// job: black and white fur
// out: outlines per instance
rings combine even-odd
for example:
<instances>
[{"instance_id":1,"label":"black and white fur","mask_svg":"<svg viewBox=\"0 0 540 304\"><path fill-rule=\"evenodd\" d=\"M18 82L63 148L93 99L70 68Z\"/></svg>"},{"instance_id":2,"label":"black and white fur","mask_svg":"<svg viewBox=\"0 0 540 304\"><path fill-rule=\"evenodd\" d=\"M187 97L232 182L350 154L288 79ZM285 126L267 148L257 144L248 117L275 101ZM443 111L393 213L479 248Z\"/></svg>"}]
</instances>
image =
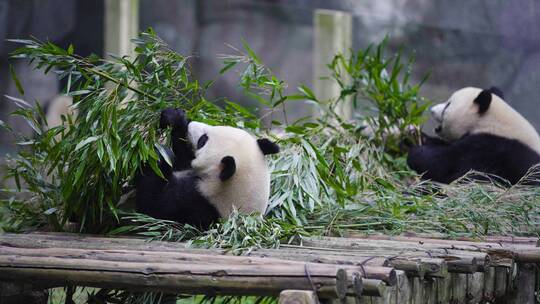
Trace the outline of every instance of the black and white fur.
<instances>
[{"instance_id":1,"label":"black and white fur","mask_svg":"<svg viewBox=\"0 0 540 304\"><path fill-rule=\"evenodd\" d=\"M498 176L503 178L513 184L519 182L529 169L540 162L540 137L532 125L522 116L505 102L501 92L495 88L484 90L477 88L468 87L456 91L446 103L439 104L431 108L432 117L440 124L435 130L440 138L423 135L423 144L409 149L408 163L411 168L419 173L423 174L423 178L443 183L450 183L472 170Z\"/></svg>"},{"instance_id":2,"label":"black and white fur","mask_svg":"<svg viewBox=\"0 0 540 304\"><path fill-rule=\"evenodd\" d=\"M159 166L166 179L161 178L148 166L143 166L142 170L135 180L136 194L136 203L138 211L156 218L176 221L183 224L188 224L201 229L206 229L220 218L227 218L234 209L245 214L258 213L263 214L267 206L270 189L270 177L264 155L279 153L279 146L267 139L256 139L244 130L226 126L212 126L198 122L189 122L181 109L166 109L161 114L161 128L171 127L172 132L173 168L161 159Z\"/></svg>"}]
</instances>

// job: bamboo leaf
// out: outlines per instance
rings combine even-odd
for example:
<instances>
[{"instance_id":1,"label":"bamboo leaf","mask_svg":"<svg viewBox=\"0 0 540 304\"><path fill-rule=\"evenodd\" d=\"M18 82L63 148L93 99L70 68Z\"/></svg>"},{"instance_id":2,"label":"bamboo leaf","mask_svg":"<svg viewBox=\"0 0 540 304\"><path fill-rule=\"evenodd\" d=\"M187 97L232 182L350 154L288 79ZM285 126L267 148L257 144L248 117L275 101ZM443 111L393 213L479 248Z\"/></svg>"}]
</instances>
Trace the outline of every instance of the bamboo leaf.
<instances>
[{"instance_id":1,"label":"bamboo leaf","mask_svg":"<svg viewBox=\"0 0 540 304\"><path fill-rule=\"evenodd\" d=\"M101 136L92 136L85 139L77 144L74 151L78 151L79 150L88 144L93 142L101 138L99 137Z\"/></svg>"},{"instance_id":2,"label":"bamboo leaf","mask_svg":"<svg viewBox=\"0 0 540 304\"><path fill-rule=\"evenodd\" d=\"M12 65L10 63L9 67L10 73L13 80L16 86L17 90L20 93L18 94L24 95L24 90L19 80L16 75L16 73Z\"/></svg>"}]
</instances>

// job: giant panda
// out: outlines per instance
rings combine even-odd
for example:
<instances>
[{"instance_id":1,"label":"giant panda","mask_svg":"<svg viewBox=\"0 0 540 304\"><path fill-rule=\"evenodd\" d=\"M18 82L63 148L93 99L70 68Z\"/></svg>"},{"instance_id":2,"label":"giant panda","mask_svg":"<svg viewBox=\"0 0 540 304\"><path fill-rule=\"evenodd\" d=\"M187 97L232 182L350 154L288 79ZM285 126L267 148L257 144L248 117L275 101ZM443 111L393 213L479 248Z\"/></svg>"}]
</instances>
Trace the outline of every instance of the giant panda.
<instances>
[{"instance_id":1,"label":"giant panda","mask_svg":"<svg viewBox=\"0 0 540 304\"><path fill-rule=\"evenodd\" d=\"M244 130L227 126L212 126L199 122L188 120L182 110L169 108L161 112L160 123L161 128L171 127L172 153L168 150L173 163L172 167L161 158L158 166L166 179L161 178L148 165L144 165L135 178L136 200L137 211L156 218L174 221L201 229L206 229L220 218L227 218L235 208L242 214L264 213L268 203L270 188L270 178L265 155L279 153L279 146L267 139L257 139Z\"/></svg>"},{"instance_id":2,"label":"giant panda","mask_svg":"<svg viewBox=\"0 0 540 304\"><path fill-rule=\"evenodd\" d=\"M450 183L472 170L498 176L514 184L519 182L529 169L540 162L540 136L531 124L522 116L504 101L502 92L496 88L482 90L474 87L466 87L453 93L447 102L439 104L431 108L431 114L438 125L435 130L438 137L431 137L423 134L423 145L410 147L408 155L408 165L418 173L423 174L423 178L442 183Z\"/></svg>"}]
</instances>

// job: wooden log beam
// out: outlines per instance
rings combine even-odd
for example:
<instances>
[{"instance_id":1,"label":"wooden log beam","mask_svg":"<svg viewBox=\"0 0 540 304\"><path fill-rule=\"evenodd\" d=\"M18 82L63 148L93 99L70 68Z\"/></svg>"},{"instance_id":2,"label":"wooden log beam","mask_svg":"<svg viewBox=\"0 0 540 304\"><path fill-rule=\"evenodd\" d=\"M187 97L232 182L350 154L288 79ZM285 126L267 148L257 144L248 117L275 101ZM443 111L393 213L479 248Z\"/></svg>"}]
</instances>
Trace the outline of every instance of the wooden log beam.
<instances>
[{"instance_id":1,"label":"wooden log beam","mask_svg":"<svg viewBox=\"0 0 540 304\"><path fill-rule=\"evenodd\" d=\"M218 261L229 262L229 256L224 256L222 250L213 250L190 248L186 248L184 244L179 243L157 242L145 242L140 240L126 239L118 239L96 238L88 237L82 238L76 237L79 241L70 240L69 238L57 237L53 240L40 238L28 239L12 237L8 235L7 237L0 236L0 241L7 247L5 252L11 252L8 247L15 247L23 249L28 247L42 249L33 253L40 252L45 255L58 253L49 249L52 248L66 248L76 250L71 252L74 254L91 254L101 256L105 255L111 258L116 254L121 254L124 258L137 259L145 259L152 255L155 261L166 259L188 259L192 260L199 259L204 259ZM366 278L370 279L381 280L390 285L394 285L397 281L394 268L383 266L384 260L378 264L374 262L361 267L351 262L350 265L342 265L339 267L352 271L363 271ZM253 253L254 256L279 258L287 258L287 260L310 261L305 255L301 259L294 258L295 255L286 254L282 255L280 250L261 250L262 254ZM314 262L335 262L332 264L346 264L344 263L338 263L330 257L318 259L314 257L310 259ZM238 259L250 259L247 257L234 257ZM209 258L209 254L215 255ZM65 252L61 249L60 254Z\"/></svg>"},{"instance_id":2,"label":"wooden log beam","mask_svg":"<svg viewBox=\"0 0 540 304\"><path fill-rule=\"evenodd\" d=\"M489 253L493 255L504 256L512 257L516 261L522 263L540 263L540 248L531 248L533 247L525 249L519 248L515 249L510 252L506 250L502 249L491 249L485 250Z\"/></svg>"},{"instance_id":3,"label":"wooden log beam","mask_svg":"<svg viewBox=\"0 0 540 304\"><path fill-rule=\"evenodd\" d=\"M477 271L482 271L490 257L486 253L464 252L449 250L429 250L413 251L407 252L402 249L389 247L387 248L361 248L350 249L326 247L310 247L294 245L282 245L283 248L296 249L299 253L303 250L311 250L321 255L325 252L331 252L342 255L355 255L369 257L394 257L398 256L401 258L433 258L442 259L446 261L448 272L458 272L471 273ZM442 272L434 277L444 275L444 266L441 265Z\"/></svg>"},{"instance_id":4,"label":"wooden log beam","mask_svg":"<svg viewBox=\"0 0 540 304\"><path fill-rule=\"evenodd\" d=\"M201 253L210 251L193 248L186 248L185 244L168 242L148 242L143 239L127 238L111 238L97 237L73 234L5 234L0 237L0 241L5 242L14 246L22 246L36 248L58 247L63 248L108 249L124 249L154 251L175 251L182 250L186 252ZM301 247L294 245L284 245L277 252L286 252L282 248L288 249L297 250L294 254L285 254L292 256L299 254L326 255L351 256L356 258L360 256L367 257L377 256L382 257L389 257L397 255L405 257L438 258L453 262L447 268L449 272L455 272L460 271L460 264L468 264L471 260L466 256L474 256L481 270L487 264L492 265L490 258L487 253L442 249L438 249L409 251L405 251L401 248L390 248L386 247L379 250L375 248L347 250L331 248L317 247L310 248L305 246ZM494 263L497 266L510 266L512 261L505 258ZM271 255L274 250L261 251L263 255ZM213 249L211 252L221 254L225 251ZM440 276L440 274L433 274L433 276ZM279 258L279 253L275 254Z\"/></svg>"},{"instance_id":5,"label":"wooden log beam","mask_svg":"<svg viewBox=\"0 0 540 304\"><path fill-rule=\"evenodd\" d=\"M480 271L486 266L494 262L498 266L505 266L510 267L514 257L514 251L518 252L520 250L513 248L484 248L470 244L464 245L442 244L423 242L425 243L381 240L359 239L350 239L331 237L303 237L300 242L303 246L314 247L322 247L338 249L353 250L404 252L408 253L417 252L447 254L454 254L475 256L478 264L481 268ZM522 247L522 256L530 261L536 257L536 248L532 247ZM494 256L493 260L490 256Z\"/></svg>"},{"instance_id":6,"label":"wooden log beam","mask_svg":"<svg viewBox=\"0 0 540 304\"><path fill-rule=\"evenodd\" d=\"M372 295L381 295L386 283L375 278L385 279L387 283L393 284L397 281L394 268L383 267L307 263L266 258L180 252L181 248L176 251L152 251L119 249L85 249L56 247L44 248L33 248L17 247L0 236L1 243L0 250L0 279L43 281L60 285L77 284L85 286L137 289L171 292L198 292L206 294L232 294L277 295L282 289L312 289L314 285L317 291L324 297L335 297L340 296L338 285L340 277L335 274L342 270L359 273L369 279L362 280L364 293ZM347 283L346 294L353 294L352 277ZM249 282L258 282L261 286L254 285ZM140 279L140 286L136 283Z\"/></svg>"},{"instance_id":7,"label":"wooden log beam","mask_svg":"<svg viewBox=\"0 0 540 304\"><path fill-rule=\"evenodd\" d=\"M321 297L335 298L339 296L337 287L338 283L337 275L324 271L316 266L312 268L300 266L295 267L290 264L280 266L274 265L247 265L229 264L225 265L185 263L171 263L125 262L69 258L71 253L67 252L68 258L7 255L0 255L0 280L46 282L51 285L64 286L70 284L95 287L169 292L174 293L187 293L213 295L218 294L241 295L259 295L276 296L283 290L292 288L297 289L310 290L314 288ZM365 279L363 287L367 294L380 296L382 281ZM353 290L346 290L349 294L354 295Z\"/></svg>"},{"instance_id":8,"label":"wooden log beam","mask_svg":"<svg viewBox=\"0 0 540 304\"><path fill-rule=\"evenodd\" d=\"M344 246L353 248L358 247L370 246L373 247L401 247L408 250L437 249L458 250L478 252L484 252L488 250L498 250L494 252L501 252L510 253L516 250L533 250L537 249L529 244L488 243L482 242L468 242L447 240L427 239L401 240L368 239L354 238L322 237L305 237L300 240L304 244L318 243L319 244L332 244L343 247Z\"/></svg>"},{"instance_id":9,"label":"wooden log beam","mask_svg":"<svg viewBox=\"0 0 540 304\"><path fill-rule=\"evenodd\" d=\"M363 255L347 255L336 253L327 253L313 250L293 249L257 249L250 252L250 256L268 257L284 259L288 260L305 261L317 263L327 263L345 265L384 267L388 267L406 271L408 275L423 277L426 273L433 276L438 276L445 275L448 270L445 260L440 259L436 259L413 257L396 257L392 258Z\"/></svg>"},{"instance_id":10,"label":"wooden log beam","mask_svg":"<svg viewBox=\"0 0 540 304\"><path fill-rule=\"evenodd\" d=\"M520 245L534 246L534 244L540 244L540 239L536 237L501 236L485 236L480 238L460 237L449 237L448 235L438 234L409 233L405 235L397 235L399 236L380 234L368 234L356 231L350 231L344 235L348 238L354 238L380 240L386 240L428 243L451 244L464 244L478 246L494 247L492 248Z\"/></svg>"},{"instance_id":11,"label":"wooden log beam","mask_svg":"<svg viewBox=\"0 0 540 304\"><path fill-rule=\"evenodd\" d=\"M483 242L465 241L441 239L429 239L414 237L398 237L378 236L380 237L362 239L362 238L335 238L329 237L311 238L316 240L319 239L330 242L335 241L343 243L346 242L356 247L374 240L378 246L388 245L395 246L400 243L407 248L431 248L455 250L485 252L489 253L497 258L497 256L509 258L513 258L517 261L525 263L540 263L540 248L535 248L535 244L540 244L540 239L535 238L515 237L489 237Z\"/></svg>"}]
</instances>

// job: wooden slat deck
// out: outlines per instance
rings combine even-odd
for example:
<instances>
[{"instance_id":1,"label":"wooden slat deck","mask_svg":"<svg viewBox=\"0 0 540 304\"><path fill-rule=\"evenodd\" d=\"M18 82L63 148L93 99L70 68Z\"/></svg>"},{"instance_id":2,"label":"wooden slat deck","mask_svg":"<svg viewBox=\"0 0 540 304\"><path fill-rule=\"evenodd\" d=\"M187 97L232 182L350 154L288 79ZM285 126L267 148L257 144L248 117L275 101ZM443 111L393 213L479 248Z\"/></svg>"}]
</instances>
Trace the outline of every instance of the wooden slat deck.
<instances>
[{"instance_id":1,"label":"wooden slat deck","mask_svg":"<svg viewBox=\"0 0 540 304\"><path fill-rule=\"evenodd\" d=\"M181 243L151 242L135 238L110 238L72 234L34 233L30 234L0 234L0 280L7 282L30 282L44 288L72 285L196 294L262 295L277 296L284 290L301 290L314 292L309 295L286 292L287 297L310 299L316 294L320 298L332 298L336 299L357 298L358 303L479 303L486 301L501 303L535 304L535 292L540 286L535 286L540 278L540 249L537 238L518 238L514 243L502 238L482 241L430 239L415 237L398 237L376 236L345 238L318 237L301 239L298 243L285 245L278 249L255 249L243 256L232 256L223 250L190 248Z\"/></svg>"}]
</instances>

